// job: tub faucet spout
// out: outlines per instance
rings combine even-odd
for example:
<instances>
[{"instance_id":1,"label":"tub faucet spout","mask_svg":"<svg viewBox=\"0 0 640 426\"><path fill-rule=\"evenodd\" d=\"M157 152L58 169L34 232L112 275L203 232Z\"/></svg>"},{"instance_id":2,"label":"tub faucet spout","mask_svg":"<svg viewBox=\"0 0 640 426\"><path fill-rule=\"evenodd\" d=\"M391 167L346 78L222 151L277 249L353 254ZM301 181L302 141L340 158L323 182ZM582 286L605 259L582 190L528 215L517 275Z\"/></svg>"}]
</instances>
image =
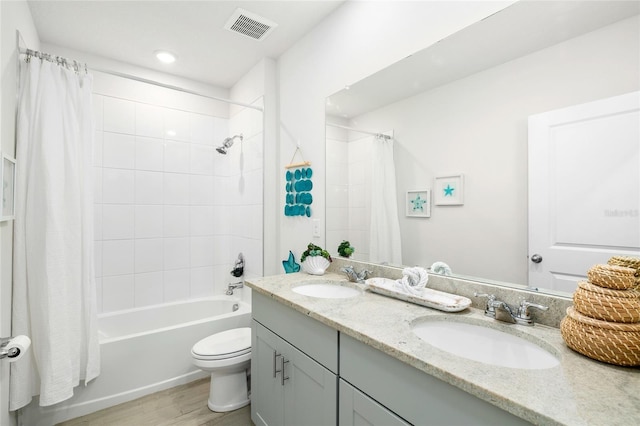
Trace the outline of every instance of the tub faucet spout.
<instances>
[{"instance_id":1,"label":"tub faucet spout","mask_svg":"<svg viewBox=\"0 0 640 426\"><path fill-rule=\"evenodd\" d=\"M238 288L242 288L245 286L244 285L243 281L241 281L234 283L230 283L228 284L228 288L226 292L226 295L233 295L233 290L234 290Z\"/></svg>"}]
</instances>

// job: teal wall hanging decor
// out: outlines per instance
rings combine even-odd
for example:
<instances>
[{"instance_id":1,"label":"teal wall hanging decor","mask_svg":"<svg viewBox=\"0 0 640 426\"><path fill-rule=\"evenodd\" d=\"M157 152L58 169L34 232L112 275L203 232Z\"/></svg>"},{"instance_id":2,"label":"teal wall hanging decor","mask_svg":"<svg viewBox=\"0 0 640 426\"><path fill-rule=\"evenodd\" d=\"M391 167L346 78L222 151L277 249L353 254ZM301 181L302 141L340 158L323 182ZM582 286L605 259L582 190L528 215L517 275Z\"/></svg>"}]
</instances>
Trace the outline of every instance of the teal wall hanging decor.
<instances>
[{"instance_id":1,"label":"teal wall hanging decor","mask_svg":"<svg viewBox=\"0 0 640 426\"><path fill-rule=\"evenodd\" d=\"M284 211L284 216L302 216L311 217L311 206L313 199L311 192L313 188L313 183L311 179L314 171L309 167L311 163L303 160L302 162L296 163L291 162L289 165L285 166L285 187L286 193ZM299 147L297 147L292 159L292 162L298 152L302 155Z\"/></svg>"}]
</instances>

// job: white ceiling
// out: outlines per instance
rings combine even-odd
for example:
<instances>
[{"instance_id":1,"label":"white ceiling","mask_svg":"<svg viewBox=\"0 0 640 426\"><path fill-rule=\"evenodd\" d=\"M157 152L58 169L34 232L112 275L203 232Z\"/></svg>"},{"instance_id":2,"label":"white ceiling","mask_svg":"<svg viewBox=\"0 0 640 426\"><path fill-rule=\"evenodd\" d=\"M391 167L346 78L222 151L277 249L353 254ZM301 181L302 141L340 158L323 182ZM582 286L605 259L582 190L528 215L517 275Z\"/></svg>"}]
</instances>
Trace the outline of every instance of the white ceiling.
<instances>
[{"instance_id":1,"label":"white ceiling","mask_svg":"<svg viewBox=\"0 0 640 426\"><path fill-rule=\"evenodd\" d=\"M520 57L640 13L640 1L613 0L599 1L588 0L584 1L520 1L495 14L448 37L443 40L372 75L331 96L327 99L326 111L328 115L343 118L352 118L365 113Z\"/></svg>"},{"instance_id":2,"label":"white ceiling","mask_svg":"<svg viewBox=\"0 0 640 426\"><path fill-rule=\"evenodd\" d=\"M264 57L277 58L334 10L342 4L345 0L299 1L228 1L210 0L190 1L184 0L162 1L147 0L141 1L51 1L28 0L31 11L41 42L65 47L207 83L228 89ZM257 41L224 29L225 24L238 6L278 24L277 28L262 41ZM161 65L152 54L157 50L168 50L177 54L178 60L172 65Z\"/></svg>"}]
</instances>

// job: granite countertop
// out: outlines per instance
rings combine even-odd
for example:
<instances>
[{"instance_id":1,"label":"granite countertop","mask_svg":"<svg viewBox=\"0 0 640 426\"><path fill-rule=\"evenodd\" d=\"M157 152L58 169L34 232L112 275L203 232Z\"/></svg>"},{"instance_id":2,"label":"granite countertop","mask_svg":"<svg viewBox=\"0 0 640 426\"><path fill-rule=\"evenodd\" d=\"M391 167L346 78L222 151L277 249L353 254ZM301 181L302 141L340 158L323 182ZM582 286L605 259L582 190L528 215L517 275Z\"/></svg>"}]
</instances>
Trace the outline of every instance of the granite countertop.
<instances>
[{"instance_id":1,"label":"granite countertop","mask_svg":"<svg viewBox=\"0 0 640 426\"><path fill-rule=\"evenodd\" d=\"M440 379L528 421L538 424L589 425L624 425L637 424L640 420L640 369L618 367L592 360L573 351L566 346L558 329L538 324L532 327L506 324L484 316L481 310L470 308L458 313L446 313L364 291L364 286L348 282L343 275L328 273L323 276L313 276L302 272L247 280L247 285L254 290L403 362ZM541 345L559 358L561 364L554 368L539 370L527 370L498 367L462 358L440 350L421 340L411 330L412 324L425 318L438 319L445 316L454 320L481 322L489 327L505 330ZM357 287L363 290L362 294L354 298L342 299L321 299L298 294L291 289L304 281L327 281L341 281L342 285Z\"/></svg>"}]
</instances>

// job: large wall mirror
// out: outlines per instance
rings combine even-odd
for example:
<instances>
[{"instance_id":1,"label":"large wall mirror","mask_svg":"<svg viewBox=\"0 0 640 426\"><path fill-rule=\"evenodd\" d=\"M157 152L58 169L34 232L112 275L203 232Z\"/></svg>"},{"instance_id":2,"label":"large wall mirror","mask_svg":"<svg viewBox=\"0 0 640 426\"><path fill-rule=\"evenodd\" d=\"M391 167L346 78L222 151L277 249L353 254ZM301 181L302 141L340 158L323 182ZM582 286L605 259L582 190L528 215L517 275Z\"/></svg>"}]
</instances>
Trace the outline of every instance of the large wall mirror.
<instances>
[{"instance_id":1,"label":"large wall mirror","mask_svg":"<svg viewBox=\"0 0 640 426\"><path fill-rule=\"evenodd\" d=\"M370 155L376 132L392 136L403 265L428 267L438 260L447 263L455 275L568 295L591 264L604 262L613 254L640 255L640 114L637 103L640 86L640 3L623 1L552 1L517 3L329 97L326 104L327 160L326 245L333 254L342 240L350 240L356 260L371 261L369 250L372 174ZM530 226L538 226L529 200L534 191L556 209L548 210L543 221L552 231L536 231L538 235L553 234L556 252L572 245L574 260L554 260L547 248L531 249ZM590 124L574 132L573 123L589 120L585 118L565 119L562 125L549 124L566 109L578 115L592 105L610 107L610 98L622 101L615 113L599 115L616 119ZM463 176L464 196L460 203L436 206L434 193L438 176ZM563 144L530 154L532 123L547 125L536 133L553 136ZM424 195L431 189L431 214L407 215L407 196ZM528 175L537 170L556 170L548 191L541 196ZM545 279L532 278L545 267ZM559 233L560 224L570 228ZM570 262L576 263L568 269L562 269Z\"/></svg>"}]
</instances>

